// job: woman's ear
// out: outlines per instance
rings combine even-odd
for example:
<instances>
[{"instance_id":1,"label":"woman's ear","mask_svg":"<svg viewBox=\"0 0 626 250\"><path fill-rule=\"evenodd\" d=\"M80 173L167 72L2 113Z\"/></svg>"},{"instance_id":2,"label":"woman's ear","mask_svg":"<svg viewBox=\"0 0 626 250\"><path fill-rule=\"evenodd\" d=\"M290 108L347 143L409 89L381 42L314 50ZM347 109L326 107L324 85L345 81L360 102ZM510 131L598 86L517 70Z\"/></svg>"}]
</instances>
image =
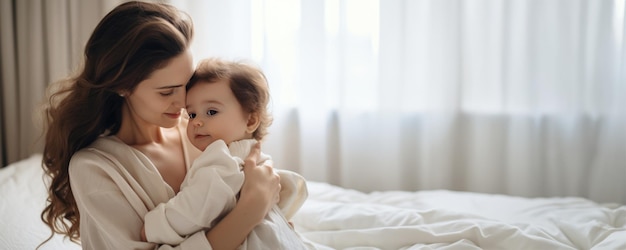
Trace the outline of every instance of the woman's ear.
<instances>
[{"instance_id":1,"label":"woman's ear","mask_svg":"<svg viewBox=\"0 0 626 250\"><path fill-rule=\"evenodd\" d=\"M250 134L251 134L255 131L256 131L260 124L260 121L258 113L252 113L248 115L248 119L246 132Z\"/></svg>"}]
</instances>

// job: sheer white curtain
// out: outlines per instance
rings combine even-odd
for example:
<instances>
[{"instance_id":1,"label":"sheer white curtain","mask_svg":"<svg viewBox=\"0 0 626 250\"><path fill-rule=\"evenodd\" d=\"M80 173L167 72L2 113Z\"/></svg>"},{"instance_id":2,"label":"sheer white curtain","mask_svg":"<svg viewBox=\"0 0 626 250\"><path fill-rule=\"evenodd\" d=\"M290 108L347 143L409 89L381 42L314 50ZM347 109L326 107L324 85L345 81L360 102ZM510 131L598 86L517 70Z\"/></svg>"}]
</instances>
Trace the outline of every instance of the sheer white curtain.
<instances>
[{"instance_id":1,"label":"sheer white curtain","mask_svg":"<svg viewBox=\"0 0 626 250\"><path fill-rule=\"evenodd\" d=\"M196 26L195 60L210 56L254 60L264 69L269 79L273 98L272 109L275 119L263 149L274 157L277 167L296 170L309 179L367 191L397 189L449 189L530 196L575 195L599 200L626 203L626 62L624 0L517 0L501 1L479 0L243 0L227 1L170 0L176 5L190 13ZM45 84L64 76L77 64L85 41L98 20L119 1L94 1L63 0L55 1L0 1L1 83L0 159L9 163L27 156L37 150L38 128L32 123L33 111L43 95Z\"/></svg>"},{"instance_id":2,"label":"sheer white curtain","mask_svg":"<svg viewBox=\"0 0 626 250\"><path fill-rule=\"evenodd\" d=\"M296 170L309 179L367 191L397 189L447 189L531 196L584 196L603 202L626 202L626 47L624 43L624 0L552 0L519 0L501 1L479 0L398 0L386 1L364 0L304 0L300 1L256 0L214 1L171 1L190 13L196 25L195 53L197 60L210 55L233 59L250 58L266 71L273 97L272 108L275 120L263 149L274 157L277 167Z\"/></svg>"},{"instance_id":3,"label":"sheer white curtain","mask_svg":"<svg viewBox=\"0 0 626 250\"><path fill-rule=\"evenodd\" d=\"M626 202L626 61L624 0L517 0L501 1L479 0L242 0L228 1L170 0L192 15L196 26L195 57L219 56L233 59L249 58L259 63L269 77L273 98L272 109L275 119L264 149L274 157L277 167L296 170L308 178L366 191L397 189L448 189L532 196L573 195L588 197L598 201ZM87 2L75 0L43 1L0 1L1 64L0 160L6 164L23 158L38 150L39 132L32 115L43 95L46 84L66 75L78 63L84 42L99 19L120 1Z\"/></svg>"}]
</instances>

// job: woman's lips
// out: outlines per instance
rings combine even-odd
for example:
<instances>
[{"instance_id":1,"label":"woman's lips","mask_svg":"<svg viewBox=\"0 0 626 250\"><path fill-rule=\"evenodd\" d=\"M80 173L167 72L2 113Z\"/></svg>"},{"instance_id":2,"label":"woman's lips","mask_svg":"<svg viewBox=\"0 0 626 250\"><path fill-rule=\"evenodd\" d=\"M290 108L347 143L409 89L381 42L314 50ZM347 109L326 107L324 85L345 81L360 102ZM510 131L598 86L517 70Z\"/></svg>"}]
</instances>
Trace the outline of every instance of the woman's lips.
<instances>
[{"instance_id":1,"label":"woman's lips","mask_svg":"<svg viewBox=\"0 0 626 250\"><path fill-rule=\"evenodd\" d=\"M211 137L209 135L196 134L195 137L197 139L204 139L202 138Z\"/></svg>"},{"instance_id":2,"label":"woman's lips","mask_svg":"<svg viewBox=\"0 0 626 250\"><path fill-rule=\"evenodd\" d=\"M165 115L173 119L177 119L181 116L181 112L177 112L179 113L165 113Z\"/></svg>"}]
</instances>

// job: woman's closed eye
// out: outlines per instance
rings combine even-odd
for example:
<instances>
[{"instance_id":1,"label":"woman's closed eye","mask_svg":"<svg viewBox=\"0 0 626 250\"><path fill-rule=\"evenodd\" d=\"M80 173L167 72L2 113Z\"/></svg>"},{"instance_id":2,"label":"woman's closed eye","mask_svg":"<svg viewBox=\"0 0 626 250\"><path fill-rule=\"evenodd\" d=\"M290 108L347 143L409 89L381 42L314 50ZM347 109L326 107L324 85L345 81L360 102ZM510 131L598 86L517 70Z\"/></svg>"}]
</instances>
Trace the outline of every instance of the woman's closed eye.
<instances>
[{"instance_id":1,"label":"woman's closed eye","mask_svg":"<svg viewBox=\"0 0 626 250\"><path fill-rule=\"evenodd\" d=\"M162 96L169 96L173 94L174 92L174 90L170 90L172 91L162 92L160 92L158 93Z\"/></svg>"}]
</instances>

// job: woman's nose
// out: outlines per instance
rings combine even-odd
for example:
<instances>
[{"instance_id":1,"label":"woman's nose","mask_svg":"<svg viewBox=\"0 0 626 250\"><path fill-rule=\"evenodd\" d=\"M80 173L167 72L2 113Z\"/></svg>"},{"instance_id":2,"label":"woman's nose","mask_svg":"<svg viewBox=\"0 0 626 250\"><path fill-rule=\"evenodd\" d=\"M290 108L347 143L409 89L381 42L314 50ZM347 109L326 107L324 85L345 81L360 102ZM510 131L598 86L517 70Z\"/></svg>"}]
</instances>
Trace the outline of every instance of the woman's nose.
<instances>
[{"instance_id":1,"label":"woman's nose","mask_svg":"<svg viewBox=\"0 0 626 250\"><path fill-rule=\"evenodd\" d=\"M181 108L181 109L185 107L185 103L186 93L184 89L181 91L177 91L176 97L174 100L172 105L173 105L177 108Z\"/></svg>"}]
</instances>

